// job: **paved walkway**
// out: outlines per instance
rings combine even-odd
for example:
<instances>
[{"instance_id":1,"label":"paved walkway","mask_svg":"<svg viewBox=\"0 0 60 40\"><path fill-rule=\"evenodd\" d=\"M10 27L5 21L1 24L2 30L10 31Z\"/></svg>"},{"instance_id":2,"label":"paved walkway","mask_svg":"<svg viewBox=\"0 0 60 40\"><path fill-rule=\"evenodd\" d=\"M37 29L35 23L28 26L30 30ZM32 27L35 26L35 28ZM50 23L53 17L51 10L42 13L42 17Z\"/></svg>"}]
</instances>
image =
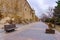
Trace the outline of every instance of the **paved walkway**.
<instances>
[{"instance_id":1,"label":"paved walkway","mask_svg":"<svg viewBox=\"0 0 60 40\"><path fill-rule=\"evenodd\" d=\"M57 30L55 34L47 34L45 33L45 29L49 27L48 26L42 22L37 22L35 23L29 24L21 27L15 30L17 30L17 31L10 33L3 33L5 32L1 33L0 34L0 40L60 40L60 34Z\"/></svg>"}]
</instances>

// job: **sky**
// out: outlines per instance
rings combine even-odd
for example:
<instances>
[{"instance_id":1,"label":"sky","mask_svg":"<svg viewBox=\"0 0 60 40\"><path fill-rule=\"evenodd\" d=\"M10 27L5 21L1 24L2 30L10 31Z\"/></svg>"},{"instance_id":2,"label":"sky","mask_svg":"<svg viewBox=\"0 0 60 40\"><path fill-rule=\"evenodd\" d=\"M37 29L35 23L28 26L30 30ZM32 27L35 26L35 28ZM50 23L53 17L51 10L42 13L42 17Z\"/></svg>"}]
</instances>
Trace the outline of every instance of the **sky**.
<instances>
[{"instance_id":1,"label":"sky","mask_svg":"<svg viewBox=\"0 0 60 40\"><path fill-rule=\"evenodd\" d=\"M48 17L49 15L48 11L49 12L48 10L49 8L54 9L55 7L56 5L57 7L57 3L55 3L59 0L27 0L32 8L35 10L35 13L39 18L43 15L41 14L46 14ZM52 15L52 12L51 13Z\"/></svg>"}]
</instances>

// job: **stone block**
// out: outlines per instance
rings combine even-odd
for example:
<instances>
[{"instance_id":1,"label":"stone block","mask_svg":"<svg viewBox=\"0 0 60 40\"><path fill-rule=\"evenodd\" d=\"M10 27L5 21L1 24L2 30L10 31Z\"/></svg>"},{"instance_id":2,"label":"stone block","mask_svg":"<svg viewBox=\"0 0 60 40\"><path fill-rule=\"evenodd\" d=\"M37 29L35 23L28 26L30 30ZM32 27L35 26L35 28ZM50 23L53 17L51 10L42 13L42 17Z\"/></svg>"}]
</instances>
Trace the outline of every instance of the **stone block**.
<instances>
[{"instance_id":1,"label":"stone block","mask_svg":"<svg viewBox=\"0 0 60 40\"><path fill-rule=\"evenodd\" d=\"M55 30L51 29L46 29L46 33L51 34L55 34Z\"/></svg>"}]
</instances>

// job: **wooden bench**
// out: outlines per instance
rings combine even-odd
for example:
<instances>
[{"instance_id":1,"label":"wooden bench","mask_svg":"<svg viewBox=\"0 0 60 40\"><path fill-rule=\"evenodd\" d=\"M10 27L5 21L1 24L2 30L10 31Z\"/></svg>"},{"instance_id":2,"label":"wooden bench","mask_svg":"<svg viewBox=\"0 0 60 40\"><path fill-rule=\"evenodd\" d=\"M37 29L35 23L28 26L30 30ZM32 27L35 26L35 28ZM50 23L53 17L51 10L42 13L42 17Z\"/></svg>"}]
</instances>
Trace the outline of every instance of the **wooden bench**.
<instances>
[{"instance_id":1,"label":"wooden bench","mask_svg":"<svg viewBox=\"0 0 60 40\"><path fill-rule=\"evenodd\" d=\"M10 24L8 25L4 25L4 30L7 32L14 30L15 30L16 26L15 24Z\"/></svg>"}]
</instances>

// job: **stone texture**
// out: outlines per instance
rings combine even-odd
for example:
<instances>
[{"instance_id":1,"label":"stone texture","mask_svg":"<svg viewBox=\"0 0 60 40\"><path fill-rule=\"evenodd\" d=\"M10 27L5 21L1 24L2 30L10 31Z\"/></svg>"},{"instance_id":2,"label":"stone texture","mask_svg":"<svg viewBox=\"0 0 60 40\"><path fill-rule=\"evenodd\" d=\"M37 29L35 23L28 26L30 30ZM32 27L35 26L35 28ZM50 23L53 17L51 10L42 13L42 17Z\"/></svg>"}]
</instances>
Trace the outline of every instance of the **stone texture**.
<instances>
[{"instance_id":1,"label":"stone texture","mask_svg":"<svg viewBox=\"0 0 60 40\"><path fill-rule=\"evenodd\" d=\"M36 15L35 16L35 12L31 7L27 1L28 0L0 0L0 9L3 16L4 14L4 17L8 17L12 18L10 17L15 18L15 23L16 22L18 22L19 20L22 21L20 20L24 20L28 21L26 20L30 21L30 20L34 21L39 21L39 20ZM16 19L17 16L18 17L20 18L17 18L17 21ZM37 18L37 20L35 19ZM15 16L16 16L16 17L15 17Z\"/></svg>"}]
</instances>

